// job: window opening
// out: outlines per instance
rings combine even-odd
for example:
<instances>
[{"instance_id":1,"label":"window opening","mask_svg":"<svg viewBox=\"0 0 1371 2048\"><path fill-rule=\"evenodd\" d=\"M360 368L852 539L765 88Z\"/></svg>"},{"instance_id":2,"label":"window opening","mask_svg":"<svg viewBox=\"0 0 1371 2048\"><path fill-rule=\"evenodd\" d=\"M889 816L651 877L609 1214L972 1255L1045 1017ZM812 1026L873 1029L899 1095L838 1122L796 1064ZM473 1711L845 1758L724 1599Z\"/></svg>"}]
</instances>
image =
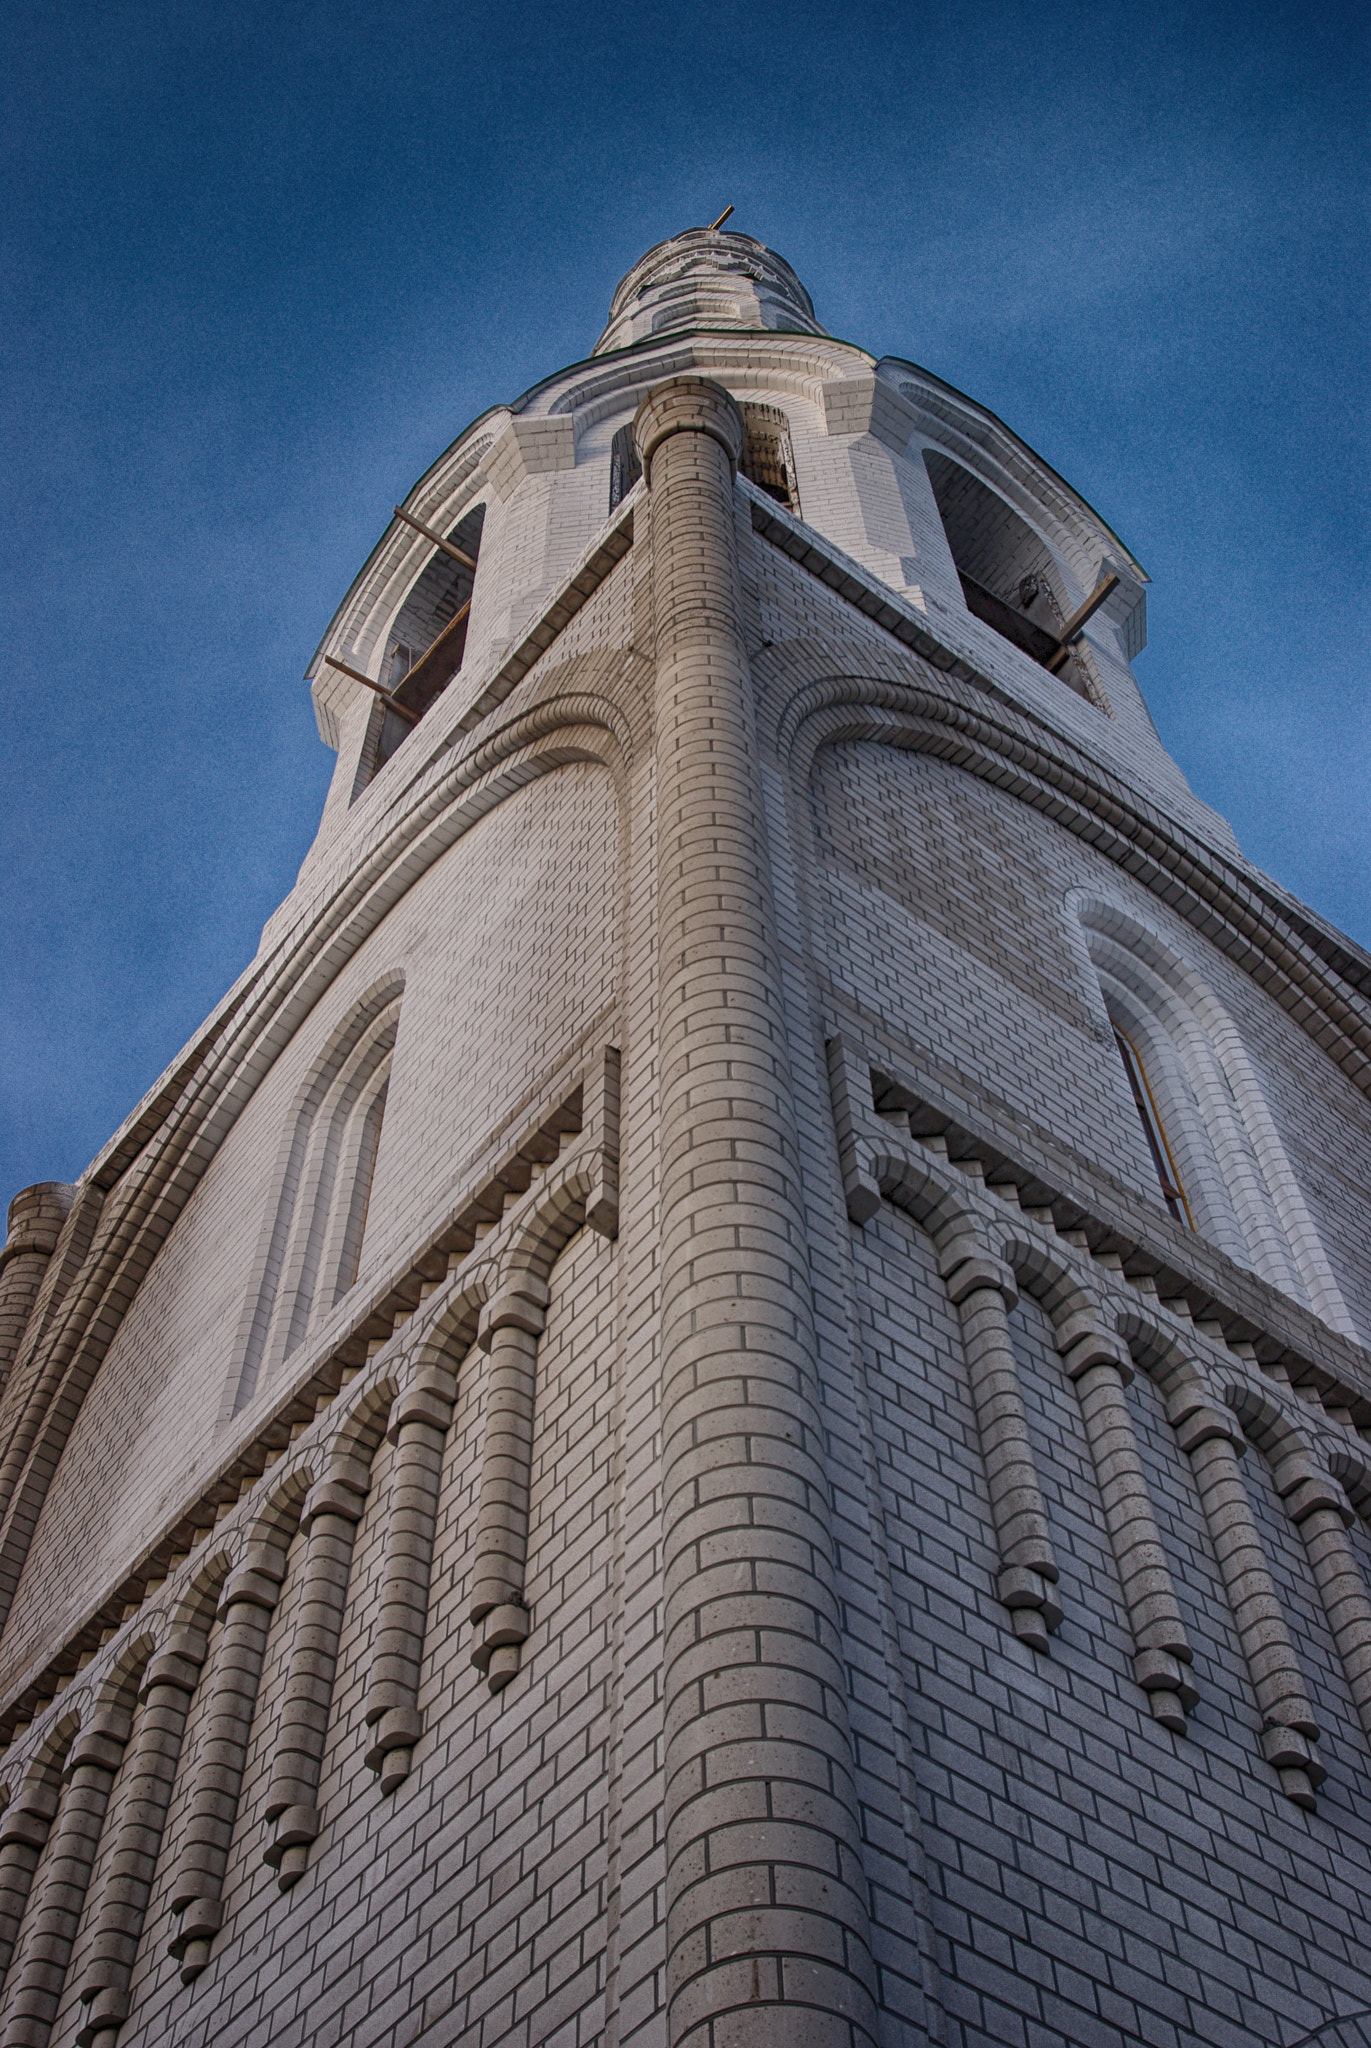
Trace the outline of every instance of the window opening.
<instances>
[{"instance_id":1,"label":"window opening","mask_svg":"<svg viewBox=\"0 0 1371 2048\"><path fill-rule=\"evenodd\" d=\"M343 1242L333 1297L335 1302L341 1299L355 1283L359 1273L389 1082L388 1075L367 1112L356 1164L355 1175L344 1232Z\"/></svg>"},{"instance_id":2,"label":"window opening","mask_svg":"<svg viewBox=\"0 0 1371 2048\"><path fill-rule=\"evenodd\" d=\"M746 432L741 467L746 477L780 504L798 515L800 505L788 419L778 408L757 404L745 404L740 407Z\"/></svg>"},{"instance_id":3,"label":"window opening","mask_svg":"<svg viewBox=\"0 0 1371 2048\"><path fill-rule=\"evenodd\" d=\"M611 514L629 494L641 477L642 467L634 444L632 424L617 429L611 444L611 460L609 509Z\"/></svg>"},{"instance_id":4,"label":"window opening","mask_svg":"<svg viewBox=\"0 0 1371 2048\"><path fill-rule=\"evenodd\" d=\"M374 773L379 771L436 701L462 666L466 643L469 613L486 507L482 505L467 513L445 538L468 559L459 560L440 549L421 573L392 627L382 671L389 692L410 719L383 704Z\"/></svg>"},{"instance_id":5,"label":"window opening","mask_svg":"<svg viewBox=\"0 0 1371 2048\"><path fill-rule=\"evenodd\" d=\"M1068 617L1056 567L1047 545L1005 500L947 455L927 448L923 457L968 611L1081 695L1109 712L1109 703L1078 634L1115 588L1119 578L1112 572L1102 577L1086 601Z\"/></svg>"},{"instance_id":6,"label":"window opening","mask_svg":"<svg viewBox=\"0 0 1371 2048\"><path fill-rule=\"evenodd\" d=\"M1166 1204L1171 1215L1193 1230L1194 1225L1143 1064L1131 1042L1116 1026L1114 1030L1114 1038L1124 1067Z\"/></svg>"}]
</instances>

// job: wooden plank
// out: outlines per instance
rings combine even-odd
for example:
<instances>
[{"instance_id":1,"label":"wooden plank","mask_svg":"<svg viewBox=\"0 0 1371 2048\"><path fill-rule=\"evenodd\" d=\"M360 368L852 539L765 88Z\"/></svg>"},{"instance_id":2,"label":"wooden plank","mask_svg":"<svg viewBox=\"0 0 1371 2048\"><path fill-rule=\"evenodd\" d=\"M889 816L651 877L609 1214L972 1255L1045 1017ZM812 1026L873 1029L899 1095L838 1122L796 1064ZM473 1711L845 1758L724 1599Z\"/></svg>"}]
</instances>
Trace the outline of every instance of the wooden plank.
<instances>
[{"instance_id":1,"label":"wooden plank","mask_svg":"<svg viewBox=\"0 0 1371 2048\"><path fill-rule=\"evenodd\" d=\"M325 663L347 675L381 697L387 706L412 725L418 723L418 716L401 703L381 684L339 659L326 655L324 659Z\"/></svg>"},{"instance_id":2,"label":"wooden plank","mask_svg":"<svg viewBox=\"0 0 1371 2048\"><path fill-rule=\"evenodd\" d=\"M397 693L416 718L422 716L459 668L464 648L463 629L471 607L469 599L433 642L411 667L399 685Z\"/></svg>"},{"instance_id":3,"label":"wooden plank","mask_svg":"<svg viewBox=\"0 0 1371 2048\"><path fill-rule=\"evenodd\" d=\"M395 516L427 538L448 555L475 573L477 566L476 560L432 529L397 505L393 508Z\"/></svg>"},{"instance_id":4,"label":"wooden plank","mask_svg":"<svg viewBox=\"0 0 1371 2048\"><path fill-rule=\"evenodd\" d=\"M1078 638L1084 626L1118 586L1120 579L1116 573L1111 572L1104 577L1091 594L1064 625L1059 636L1064 646Z\"/></svg>"}]
</instances>

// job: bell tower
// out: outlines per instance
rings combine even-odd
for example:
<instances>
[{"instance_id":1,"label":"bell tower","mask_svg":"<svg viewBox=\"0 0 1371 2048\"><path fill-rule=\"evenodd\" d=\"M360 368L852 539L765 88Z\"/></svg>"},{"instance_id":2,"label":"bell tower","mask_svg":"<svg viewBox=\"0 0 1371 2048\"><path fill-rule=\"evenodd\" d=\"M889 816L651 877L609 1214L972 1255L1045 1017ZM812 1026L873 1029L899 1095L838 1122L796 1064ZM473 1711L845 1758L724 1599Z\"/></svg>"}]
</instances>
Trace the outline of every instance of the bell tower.
<instances>
[{"instance_id":1,"label":"bell tower","mask_svg":"<svg viewBox=\"0 0 1371 2048\"><path fill-rule=\"evenodd\" d=\"M832 338L782 257L718 223L658 244L623 278L592 353L474 420L396 507L322 638L307 680L336 768L312 849L245 974L74 1186L27 1189L12 1206L0 1310L0 2048L149 2048L165 2043L671 2048L928 2048L1235 2039L1326 2048L1371 2044L1371 1537L1371 959L1254 867L1159 742L1133 670L1146 641L1146 573L1123 539L1003 421L924 367Z\"/></svg>"}]
</instances>

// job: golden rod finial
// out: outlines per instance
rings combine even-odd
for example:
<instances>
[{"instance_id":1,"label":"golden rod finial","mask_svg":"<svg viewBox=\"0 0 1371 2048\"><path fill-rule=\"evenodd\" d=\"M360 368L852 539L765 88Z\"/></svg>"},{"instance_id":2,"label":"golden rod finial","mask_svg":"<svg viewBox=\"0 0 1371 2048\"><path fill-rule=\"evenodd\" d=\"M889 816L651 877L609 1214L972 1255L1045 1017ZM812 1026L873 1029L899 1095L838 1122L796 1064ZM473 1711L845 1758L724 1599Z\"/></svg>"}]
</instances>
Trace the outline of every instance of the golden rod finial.
<instances>
[{"instance_id":1,"label":"golden rod finial","mask_svg":"<svg viewBox=\"0 0 1371 2048\"><path fill-rule=\"evenodd\" d=\"M731 203L718 218L711 224L710 231L717 231L735 210Z\"/></svg>"}]
</instances>

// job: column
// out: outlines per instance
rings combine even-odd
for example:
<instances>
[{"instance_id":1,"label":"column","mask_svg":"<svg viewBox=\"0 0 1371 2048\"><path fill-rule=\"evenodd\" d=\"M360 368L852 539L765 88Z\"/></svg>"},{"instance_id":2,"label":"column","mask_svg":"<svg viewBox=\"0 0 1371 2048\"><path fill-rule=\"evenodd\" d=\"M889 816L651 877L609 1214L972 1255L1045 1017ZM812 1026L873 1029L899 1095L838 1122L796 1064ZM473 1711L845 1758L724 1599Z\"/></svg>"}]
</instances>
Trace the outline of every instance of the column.
<instances>
[{"instance_id":1,"label":"column","mask_svg":"<svg viewBox=\"0 0 1371 2048\"><path fill-rule=\"evenodd\" d=\"M1134 1671L1154 1718L1174 1733L1185 1733L1187 1714L1199 1697L1189 1670L1192 1656L1151 1502L1125 1394L1134 1372L1127 1348L1118 1337L1094 1326L1092 1310L1081 1310L1069 1316L1056 1327L1056 1342L1067 1375L1075 1385L1135 1645Z\"/></svg>"},{"instance_id":2,"label":"column","mask_svg":"<svg viewBox=\"0 0 1371 2048\"><path fill-rule=\"evenodd\" d=\"M734 473L742 445L742 419L729 393L704 378L682 377L658 386L640 405L634 432L649 487L654 621L660 1051L661 1346L668 2037L672 2048L868 2048L877 2027L848 1723L793 1098L779 977L762 792L736 553Z\"/></svg>"},{"instance_id":3,"label":"column","mask_svg":"<svg viewBox=\"0 0 1371 2048\"><path fill-rule=\"evenodd\" d=\"M389 1514L377 1616L376 1647L367 1688L364 1718L372 1737L366 1763L377 1773L382 1793L395 1792L410 1772L413 1748L423 1731L418 1706L445 1437L451 1421L454 1390L451 1375L438 1367L423 1370L394 1404L387 1435L395 1450L390 1473Z\"/></svg>"},{"instance_id":4,"label":"column","mask_svg":"<svg viewBox=\"0 0 1371 2048\"><path fill-rule=\"evenodd\" d=\"M951 1301L958 1311L999 1553L998 1596L1009 1613L1014 1635L1028 1646L1043 1653L1064 1616L1056 1590L1059 1576L1031 1445L1008 1317L1018 1295L1013 1275L1003 1260L989 1255L968 1233L961 1233L941 1253L939 1262Z\"/></svg>"},{"instance_id":5,"label":"column","mask_svg":"<svg viewBox=\"0 0 1371 2048\"><path fill-rule=\"evenodd\" d=\"M199 1628L174 1628L143 1673L137 1729L124 1768L128 1776L128 1794L118 1826L92 1944L78 1995L88 2011L77 2037L80 2048L112 2048L119 2025L130 2015L129 1988L157 1867L166 1816L174 1786L188 1712L206 1653L206 1637Z\"/></svg>"},{"instance_id":6,"label":"column","mask_svg":"<svg viewBox=\"0 0 1371 2048\"><path fill-rule=\"evenodd\" d=\"M495 1693L514 1678L530 1625L524 1594L527 1552L538 1346L551 1296L547 1282L529 1272L513 1275L482 1311L477 1341L489 1354L482 1474L469 1612L476 1634L471 1660Z\"/></svg>"},{"instance_id":7,"label":"column","mask_svg":"<svg viewBox=\"0 0 1371 2048\"><path fill-rule=\"evenodd\" d=\"M300 1524L306 1540L296 1620L265 1815L273 1830L263 1860L277 1871L280 1890L288 1890L305 1871L310 1845L323 1825L316 1801L348 1591L356 1527L363 1512L370 1473L359 1460L341 1459L307 1495Z\"/></svg>"},{"instance_id":8,"label":"column","mask_svg":"<svg viewBox=\"0 0 1371 2048\"><path fill-rule=\"evenodd\" d=\"M1326 1774L1315 1749L1318 1728L1239 1467L1246 1444L1234 1419L1208 1403L1201 1387L1191 1383L1170 1396L1168 1410L1180 1447L1189 1457L1263 1723L1261 1746L1267 1761L1277 1770L1285 1795L1302 1808L1313 1809L1317 1787Z\"/></svg>"},{"instance_id":9,"label":"column","mask_svg":"<svg viewBox=\"0 0 1371 2048\"><path fill-rule=\"evenodd\" d=\"M57 2014L110 1796L130 1729L130 1715L120 1707L99 1707L74 1739L66 1767L67 1784L42 1889L26 1930L21 1964L9 1993L3 2048L45 2048Z\"/></svg>"},{"instance_id":10,"label":"column","mask_svg":"<svg viewBox=\"0 0 1371 2048\"><path fill-rule=\"evenodd\" d=\"M286 1564L285 1550L264 1542L249 1545L244 1562L226 1579L219 1607L222 1630L214 1662L209 1726L196 1763L196 1777L170 1901L181 1922L169 1945L169 1952L180 1959L182 1982L190 1982L207 1966L212 1941L223 1920L222 1887L231 1845L268 1634Z\"/></svg>"}]
</instances>

